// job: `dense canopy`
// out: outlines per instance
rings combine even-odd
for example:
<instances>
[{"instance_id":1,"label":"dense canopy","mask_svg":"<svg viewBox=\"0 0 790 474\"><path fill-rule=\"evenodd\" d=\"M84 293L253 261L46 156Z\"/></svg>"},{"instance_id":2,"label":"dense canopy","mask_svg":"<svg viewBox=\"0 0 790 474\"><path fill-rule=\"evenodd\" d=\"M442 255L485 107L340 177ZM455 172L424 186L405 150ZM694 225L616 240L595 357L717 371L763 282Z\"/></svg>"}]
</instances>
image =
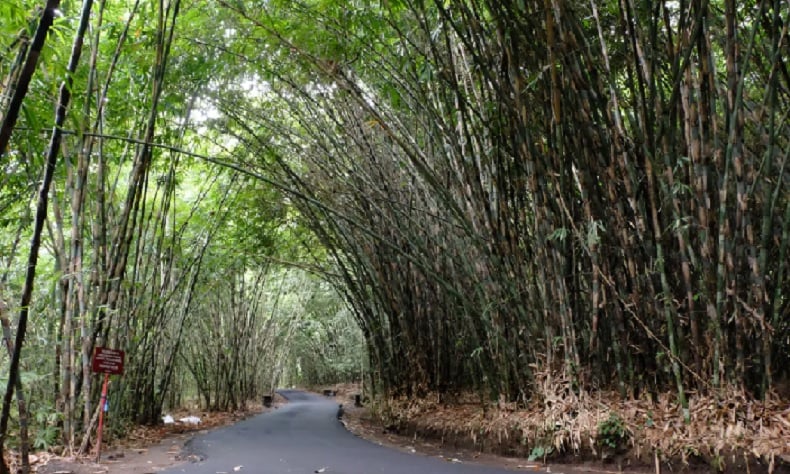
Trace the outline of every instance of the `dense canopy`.
<instances>
[{"instance_id":1,"label":"dense canopy","mask_svg":"<svg viewBox=\"0 0 790 474\"><path fill-rule=\"evenodd\" d=\"M63 444L84 451L93 441L100 379L90 371L90 355L98 345L122 349L128 355L126 374L111 385L111 413L121 420L155 424L165 408L191 402L219 410L238 406L282 384L312 384L361 379L374 394L421 396L474 392L482 399L527 403L541 384L559 383L574 391L617 390L624 399L671 392L685 409L690 395L735 387L755 397L790 396L790 323L788 270L790 234L790 86L787 2L780 0L501 0L457 1L211 0L3 0L0 4L0 295L4 334L9 344L0 434L5 445L34 445Z\"/></svg>"}]
</instances>

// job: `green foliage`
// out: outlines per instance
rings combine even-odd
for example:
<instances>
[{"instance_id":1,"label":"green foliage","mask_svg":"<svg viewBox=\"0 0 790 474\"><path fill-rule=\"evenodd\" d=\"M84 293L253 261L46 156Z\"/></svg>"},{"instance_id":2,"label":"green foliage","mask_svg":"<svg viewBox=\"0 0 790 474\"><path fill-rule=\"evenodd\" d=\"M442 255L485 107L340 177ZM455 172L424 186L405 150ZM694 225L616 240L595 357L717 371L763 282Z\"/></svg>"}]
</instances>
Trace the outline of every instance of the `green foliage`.
<instances>
[{"instance_id":1,"label":"green foliage","mask_svg":"<svg viewBox=\"0 0 790 474\"><path fill-rule=\"evenodd\" d=\"M106 2L101 16L94 12L85 54L72 81L73 102L55 176L24 363L38 371L21 374L35 407L65 385L64 360L56 359L54 345L80 374L81 331L129 351L129 376L115 387L124 423L145 409L150 422L161 403L178 404L181 395L200 395L208 407L229 407L281 383L319 384L358 379L369 370L384 388L409 393L473 390L514 399L534 393L535 373L562 372L578 390L587 379L602 387L679 390L697 380L740 384L762 392L788 377L787 254L790 232L785 173L787 99L777 61L786 48L778 4L745 2L732 12L718 1L705 13L697 3L657 2L574 2L548 16L540 2L440 2L188 0L160 31L158 2ZM49 36L0 174L0 253L3 266L2 297L12 303L21 290L32 208L53 119L53 106L70 51L80 3L68 2ZM34 31L40 1L0 0L0 107L6 107L27 37ZM597 428L600 444L609 449L622 449L630 433L614 414ZM49 416L37 421L36 443L48 447L58 435ZM154 74L160 41L171 33L165 72ZM83 194L76 193L79 159L87 161ZM132 176L145 150L151 154L138 183ZM730 79L744 92L730 104ZM725 20L736 22L736 38L726 37ZM543 457L553 448L538 445L532 456ZM72 215L72 204L85 196L79 216ZM81 415L64 413L64 426ZM110 276L116 261L127 265Z\"/></svg>"},{"instance_id":2,"label":"green foliage","mask_svg":"<svg viewBox=\"0 0 790 474\"><path fill-rule=\"evenodd\" d=\"M31 371L24 371L24 370L20 372L20 379L23 385L27 386L36 384L45 380L50 377L50 374L42 374L37 372ZM8 381L8 376L7 372L2 372L4 373L0 373L0 384L6 385Z\"/></svg>"},{"instance_id":3,"label":"green foliage","mask_svg":"<svg viewBox=\"0 0 790 474\"><path fill-rule=\"evenodd\" d=\"M331 285L307 274L287 270L283 275L289 287L297 291L293 293L287 290L281 304L281 310L290 315L298 314L299 318L292 323L290 339L286 347L288 364L286 368L284 383L311 386L344 382L359 381L366 368L366 351L361 331L352 318L344 302Z\"/></svg>"},{"instance_id":4,"label":"green foliage","mask_svg":"<svg viewBox=\"0 0 790 474\"><path fill-rule=\"evenodd\" d=\"M622 418L617 413L611 413L607 419L599 423L597 429L596 441L599 446L611 450L618 451L625 448L630 436L627 428Z\"/></svg>"},{"instance_id":5,"label":"green foliage","mask_svg":"<svg viewBox=\"0 0 790 474\"><path fill-rule=\"evenodd\" d=\"M550 445L540 445L540 444L533 447L528 457L528 461L535 461L544 460L554 452L554 447Z\"/></svg>"},{"instance_id":6,"label":"green foliage","mask_svg":"<svg viewBox=\"0 0 790 474\"><path fill-rule=\"evenodd\" d=\"M39 409L35 411L35 417L33 427L32 425L33 438L32 447L38 450L47 450L53 446L57 445L60 439L61 431L60 425L62 420L62 415L54 411Z\"/></svg>"}]
</instances>

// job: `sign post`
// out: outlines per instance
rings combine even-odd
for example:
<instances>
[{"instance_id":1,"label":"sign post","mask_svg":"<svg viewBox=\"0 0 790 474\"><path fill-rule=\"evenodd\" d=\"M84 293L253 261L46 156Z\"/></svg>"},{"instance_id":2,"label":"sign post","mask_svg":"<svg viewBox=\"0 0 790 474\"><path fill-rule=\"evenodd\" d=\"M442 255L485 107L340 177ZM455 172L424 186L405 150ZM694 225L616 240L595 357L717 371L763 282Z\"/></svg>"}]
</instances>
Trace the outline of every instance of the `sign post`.
<instances>
[{"instance_id":1,"label":"sign post","mask_svg":"<svg viewBox=\"0 0 790 474\"><path fill-rule=\"evenodd\" d=\"M103 428L103 419L106 403L107 397L107 393L109 378L110 373L105 373L102 387L99 411L99 418L97 432L97 447L96 462L98 463L100 460L101 447Z\"/></svg>"},{"instance_id":2,"label":"sign post","mask_svg":"<svg viewBox=\"0 0 790 474\"><path fill-rule=\"evenodd\" d=\"M95 373L104 373L104 379L101 393L99 418L97 432L97 441L96 462L100 462L101 445L102 437L104 412L108 409L107 396L108 384L110 375L120 375L123 373L124 353L123 351L100 347L96 347L94 353L92 364L92 371Z\"/></svg>"}]
</instances>

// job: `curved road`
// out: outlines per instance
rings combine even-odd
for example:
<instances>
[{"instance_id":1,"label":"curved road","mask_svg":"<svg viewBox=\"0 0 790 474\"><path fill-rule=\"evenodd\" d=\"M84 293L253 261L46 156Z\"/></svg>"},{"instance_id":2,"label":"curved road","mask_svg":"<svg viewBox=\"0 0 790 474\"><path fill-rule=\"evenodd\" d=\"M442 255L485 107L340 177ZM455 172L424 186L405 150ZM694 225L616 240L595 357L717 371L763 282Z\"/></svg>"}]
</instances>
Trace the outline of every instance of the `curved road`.
<instances>
[{"instance_id":1,"label":"curved road","mask_svg":"<svg viewBox=\"0 0 790 474\"><path fill-rule=\"evenodd\" d=\"M514 472L491 467L452 463L436 458L408 454L380 446L357 437L348 432L336 418L337 404L323 397L299 391L280 391L290 402L276 410L194 438L187 447L191 452L202 457L203 461L178 466L162 472L169 474L185 473L190 474L244 473L267 474L308 474L318 472L329 474L401 474L408 473L431 474L510 474Z\"/></svg>"}]
</instances>

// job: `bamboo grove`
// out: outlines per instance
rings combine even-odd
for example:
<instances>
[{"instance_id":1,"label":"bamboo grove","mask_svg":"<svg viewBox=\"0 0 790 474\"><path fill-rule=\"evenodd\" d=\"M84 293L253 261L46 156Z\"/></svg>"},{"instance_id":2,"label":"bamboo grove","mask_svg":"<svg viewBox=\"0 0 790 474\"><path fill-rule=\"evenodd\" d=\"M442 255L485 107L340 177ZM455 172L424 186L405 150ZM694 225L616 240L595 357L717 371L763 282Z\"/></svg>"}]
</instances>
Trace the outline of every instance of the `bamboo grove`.
<instances>
[{"instance_id":1,"label":"bamboo grove","mask_svg":"<svg viewBox=\"0 0 790 474\"><path fill-rule=\"evenodd\" d=\"M334 280L351 305L368 344L374 378L388 394L449 393L476 389L483 399L528 400L539 382L565 383L572 390L616 389L624 397L671 390L685 409L690 394L734 387L762 398L786 386L788 355L788 169L788 4L780 1L549 1L358 2L342 7L330 2L248 4L219 2L237 14L237 37L254 38L261 53L232 48L270 88L254 98L234 92L214 95L228 133L267 160L257 164L298 189L300 211L332 256L341 274Z\"/></svg>"},{"instance_id":2,"label":"bamboo grove","mask_svg":"<svg viewBox=\"0 0 790 474\"><path fill-rule=\"evenodd\" d=\"M111 415L125 422L156 423L164 410L193 402L208 409L233 409L282 383L331 383L365 376L380 395L475 394L485 400L529 401L541 384L563 384L568 390L612 391L635 399L671 391L682 410L696 393L718 393L734 388L756 397L789 396L790 326L788 299L790 92L788 30L790 7L784 0L388 0L372 1L132 0L121 2L13 0L0 4L0 164L0 221L2 321L9 359L0 434L5 445L62 443L73 452L90 448L97 413L99 379L89 371L92 348L103 345L127 351L127 374L111 383Z\"/></svg>"},{"instance_id":3,"label":"bamboo grove","mask_svg":"<svg viewBox=\"0 0 790 474\"><path fill-rule=\"evenodd\" d=\"M3 174L0 178L0 313L8 356L1 377L6 388L0 427L0 447L20 452L19 472L29 472L27 449L63 448L66 453L87 453L94 446L102 375L90 372L93 348L103 346L126 351L125 374L110 381L108 414L113 432L121 433L132 423L156 424L166 411L190 406L205 410L238 410L283 383L317 383L357 377L362 367L332 361L365 360L344 351L360 346L357 329L345 330L343 346L316 352L306 325L318 326L324 336L340 329L348 318L335 291L319 280L308 266L288 269L287 261L301 259L301 227L287 225L289 218L276 193L237 171L198 159L211 154L212 141L195 135L205 120L198 104L212 74L193 54L191 40L181 32L214 18L201 16L200 4L179 1L85 2L38 2L17 0L0 4L0 145ZM322 369L315 373L296 372L302 354L285 352L291 341ZM0 472L10 472L4 456Z\"/></svg>"}]
</instances>

